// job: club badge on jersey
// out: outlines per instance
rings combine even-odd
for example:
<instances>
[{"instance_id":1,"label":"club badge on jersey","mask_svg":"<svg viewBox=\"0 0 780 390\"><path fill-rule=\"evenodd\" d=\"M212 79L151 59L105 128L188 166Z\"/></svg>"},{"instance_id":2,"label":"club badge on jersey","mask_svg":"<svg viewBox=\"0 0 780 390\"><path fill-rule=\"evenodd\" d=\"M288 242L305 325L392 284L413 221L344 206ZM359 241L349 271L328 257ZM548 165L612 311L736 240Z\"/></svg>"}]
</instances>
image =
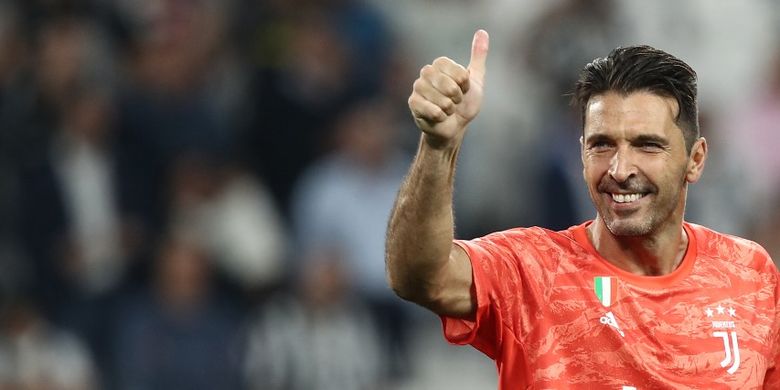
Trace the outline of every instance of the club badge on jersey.
<instances>
[{"instance_id":1,"label":"club badge on jersey","mask_svg":"<svg viewBox=\"0 0 780 390\"><path fill-rule=\"evenodd\" d=\"M715 307L706 307L704 311L705 315L711 322L713 331L711 336L723 339L724 353L724 358L719 364L724 368L729 367L726 371L730 374L734 374L740 366L740 352L736 328L736 324L734 320L737 315L736 309L732 306L724 306L720 303Z\"/></svg>"}]
</instances>

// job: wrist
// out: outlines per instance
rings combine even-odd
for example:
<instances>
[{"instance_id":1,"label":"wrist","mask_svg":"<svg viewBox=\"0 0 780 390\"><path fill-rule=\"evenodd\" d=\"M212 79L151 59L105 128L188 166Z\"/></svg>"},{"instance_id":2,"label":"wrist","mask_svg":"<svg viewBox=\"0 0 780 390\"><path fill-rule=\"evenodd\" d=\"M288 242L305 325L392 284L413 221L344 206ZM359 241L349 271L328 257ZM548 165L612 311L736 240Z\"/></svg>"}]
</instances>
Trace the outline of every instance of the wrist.
<instances>
[{"instance_id":1,"label":"wrist","mask_svg":"<svg viewBox=\"0 0 780 390\"><path fill-rule=\"evenodd\" d=\"M452 140L442 142L442 141L430 136L423 133L417 154L419 159L435 164L436 166L449 167L449 169L453 169L459 153L461 142L456 142Z\"/></svg>"},{"instance_id":2,"label":"wrist","mask_svg":"<svg viewBox=\"0 0 780 390\"><path fill-rule=\"evenodd\" d=\"M447 139L439 137L433 136L429 134L423 132L421 140L421 146L437 152L448 154L456 153L459 148L461 143L462 137L455 137Z\"/></svg>"}]
</instances>

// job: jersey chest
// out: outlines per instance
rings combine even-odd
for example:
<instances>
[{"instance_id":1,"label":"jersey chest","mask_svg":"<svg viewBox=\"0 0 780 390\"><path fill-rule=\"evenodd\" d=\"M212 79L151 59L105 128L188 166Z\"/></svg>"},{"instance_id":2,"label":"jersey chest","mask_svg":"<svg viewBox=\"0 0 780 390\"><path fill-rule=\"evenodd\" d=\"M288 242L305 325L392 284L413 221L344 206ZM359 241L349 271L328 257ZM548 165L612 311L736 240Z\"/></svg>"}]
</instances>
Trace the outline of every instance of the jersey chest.
<instances>
[{"instance_id":1,"label":"jersey chest","mask_svg":"<svg viewBox=\"0 0 780 390\"><path fill-rule=\"evenodd\" d=\"M686 383L701 385L708 384L704 388L760 386L767 368L774 307L764 300L760 291L735 287L727 280L710 284L684 283L666 288L650 288L633 285L616 277L581 271L555 280L546 293L545 302L536 315L536 322L527 328L526 349L532 366L542 367L563 362L563 369L571 372L564 376L590 377L596 382L623 378L627 386L640 380L651 388L662 388L673 382L684 388Z\"/></svg>"}]
</instances>

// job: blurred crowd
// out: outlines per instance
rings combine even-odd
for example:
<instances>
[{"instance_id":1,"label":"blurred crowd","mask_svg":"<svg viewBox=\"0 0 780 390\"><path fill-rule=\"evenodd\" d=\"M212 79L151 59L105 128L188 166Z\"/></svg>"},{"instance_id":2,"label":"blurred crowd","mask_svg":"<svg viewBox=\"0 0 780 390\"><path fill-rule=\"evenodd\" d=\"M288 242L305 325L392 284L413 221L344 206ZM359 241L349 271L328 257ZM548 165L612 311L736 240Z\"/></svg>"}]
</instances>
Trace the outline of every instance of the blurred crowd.
<instances>
[{"instance_id":1,"label":"blurred crowd","mask_svg":"<svg viewBox=\"0 0 780 390\"><path fill-rule=\"evenodd\" d=\"M0 389L377 389L402 387L417 376L410 346L417 312L390 292L384 277L384 233L389 212L420 135L407 113L406 100L420 65L446 53L446 47L417 59L414 37L428 28L404 29L403 21L448 7L490 7L487 1L400 2L394 11L388 2L349 0L0 0ZM564 228L593 216L581 182L577 119L565 97L581 65L621 44L633 28L610 1L563 0L546 7L503 40L511 72L533 80L533 99L498 104L473 126L522 129L522 136L487 130L465 147L457 195L458 235L468 237L516 224ZM776 40L760 85L726 124L710 123L717 106L702 105L702 127L714 155L701 189L691 192L690 219L759 241L780 258L780 46ZM498 91L521 88L518 83L492 79ZM463 23L463 52L467 52L471 26ZM518 121L517 113L534 113ZM487 192L486 183L501 183Z\"/></svg>"}]
</instances>

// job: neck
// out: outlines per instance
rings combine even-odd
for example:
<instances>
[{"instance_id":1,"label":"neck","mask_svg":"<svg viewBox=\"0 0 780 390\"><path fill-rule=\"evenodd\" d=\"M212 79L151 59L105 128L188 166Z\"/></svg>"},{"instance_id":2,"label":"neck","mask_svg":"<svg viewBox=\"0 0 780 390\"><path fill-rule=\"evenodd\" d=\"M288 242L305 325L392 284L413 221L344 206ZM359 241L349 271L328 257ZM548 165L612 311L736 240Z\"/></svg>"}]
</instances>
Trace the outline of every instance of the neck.
<instances>
[{"instance_id":1,"label":"neck","mask_svg":"<svg viewBox=\"0 0 780 390\"><path fill-rule=\"evenodd\" d=\"M688 237L682 225L682 218L666 227L661 227L655 232L642 236L616 236L609 231L601 217L597 217L595 221L587 228L588 236L594 247L602 257L619 268L637 275L652 276L659 276L668 274L674 271L681 263L687 250L688 242Z\"/></svg>"}]
</instances>

